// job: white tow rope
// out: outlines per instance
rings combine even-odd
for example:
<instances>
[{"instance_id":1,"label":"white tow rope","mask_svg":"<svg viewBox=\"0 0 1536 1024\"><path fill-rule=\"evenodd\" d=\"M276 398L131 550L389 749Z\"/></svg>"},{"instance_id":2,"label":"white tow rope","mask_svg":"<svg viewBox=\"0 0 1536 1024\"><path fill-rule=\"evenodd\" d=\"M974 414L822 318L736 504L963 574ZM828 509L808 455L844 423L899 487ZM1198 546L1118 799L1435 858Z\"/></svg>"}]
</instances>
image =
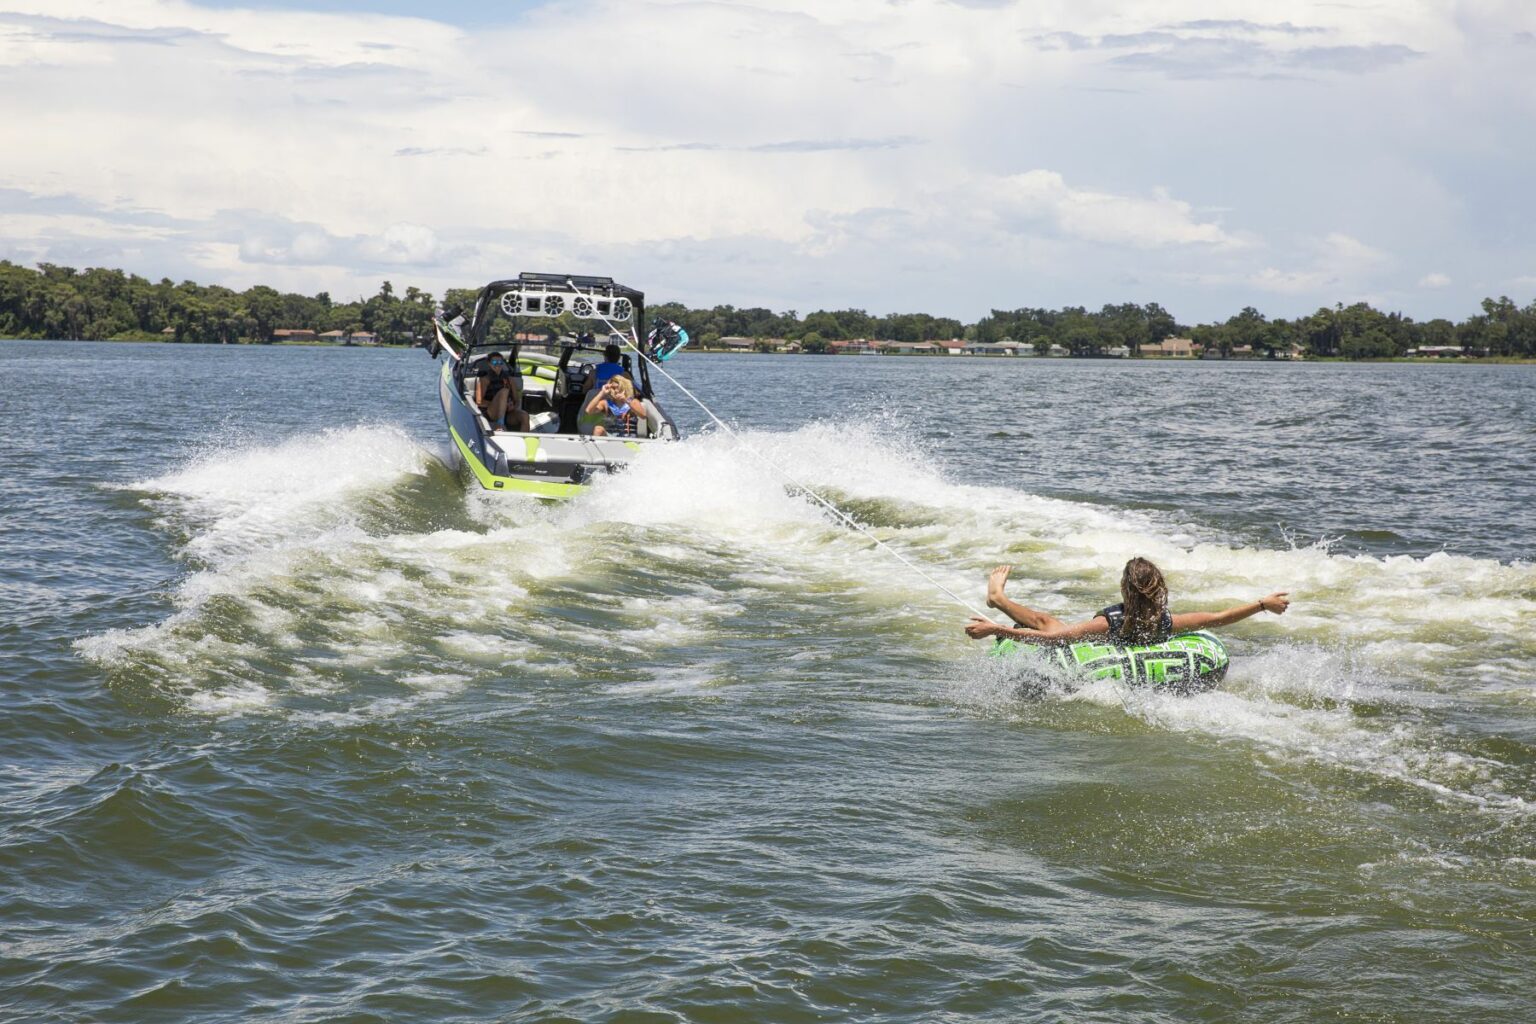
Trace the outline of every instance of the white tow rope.
<instances>
[{"instance_id":1,"label":"white tow rope","mask_svg":"<svg viewBox=\"0 0 1536 1024\"><path fill-rule=\"evenodd\" d=\"M963 608L982 618L988 617L922 568L873 533L815 490L798 479L788 470L749 443L733 428L719 417L699 398L664 369L660 362L649 357L636 342L638 335L631 329L628 334L611 321L599 314L597 318L608 325L612 334L621 338L643 360L659 372L702 410L714 424L727 433L736 443L772 468L786 480L828 510L843 523L867 537L878 547L918 575ZM577 293L586 294L568 278L567 283Z\"/></svg>"}]
</instances>

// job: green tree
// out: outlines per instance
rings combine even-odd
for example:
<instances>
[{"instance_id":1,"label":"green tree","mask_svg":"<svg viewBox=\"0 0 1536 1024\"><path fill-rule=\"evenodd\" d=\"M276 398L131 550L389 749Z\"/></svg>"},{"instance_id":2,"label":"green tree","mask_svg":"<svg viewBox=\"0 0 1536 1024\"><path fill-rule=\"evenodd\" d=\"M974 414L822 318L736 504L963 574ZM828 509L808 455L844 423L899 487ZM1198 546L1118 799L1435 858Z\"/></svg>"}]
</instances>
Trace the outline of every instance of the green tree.
<instances>
[{"instance_id":1,"label":"green tree","mask_svg":"<svg viewBox=\"0 0 1536 1024\"><path fill-rule=\"evenodd\" d=\"M280 326L290 329L299 329L305 325L283 322L285 306L282 296L273 288L263 285L256 285L241 295L244 306L253 324L253 339L265 344L273 340L273 332Z\"/></svg>"},{"instance_id":2,"label":"green tree","mask_svg":"<svg viewBox=\"0 0 1536 1024\"><path fill-rule=\"evenodd\" d=\"M1272 336L1267 318L1254 307L1248 306L1225 322L1225 334L1235 347L1247 346L1256 353L1271 347Z\"/></svg>"}]
</instances>

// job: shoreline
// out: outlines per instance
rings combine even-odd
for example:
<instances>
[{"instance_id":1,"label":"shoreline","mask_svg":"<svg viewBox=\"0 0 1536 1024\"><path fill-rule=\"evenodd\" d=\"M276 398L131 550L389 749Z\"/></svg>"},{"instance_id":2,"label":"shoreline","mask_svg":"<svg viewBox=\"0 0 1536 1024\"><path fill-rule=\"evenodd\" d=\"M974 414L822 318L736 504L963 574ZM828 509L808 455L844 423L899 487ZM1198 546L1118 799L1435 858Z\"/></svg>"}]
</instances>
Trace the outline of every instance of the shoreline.
<instances>
[{"instance_id":1,"label":"shoreline","mask_svg":"<svg viewBox=\"0 0 1536 1024\"><path fill-rule=\"evenodd\" d=\"M1162 356L1012 356L1000 354L968 353L956 355L930 353L880 352L873 357L925 360L972 359L1020 362L1080 362L1191 365L1391 364L1468 366L1483 365L1536 365L1536 357L1502 356L1466 357L1420 357L1397 356L1384 358L1350 359L1341 356L1309 357L1294 359L1174 357ZM154 344L179 347L250 348L288 348L352 350L407 350L423 347L418 345L375 344L371 345L341 345L318 341L249 342L225 343L168 341L160 338L119 338L101 339L0 338L0 340L41 344L66 343L111 344ZM738 351L714 349L687 349L681 356L732 356L762 358L793 356L838 359L872 357L867 353L801 353Z\"/></svg>"},{"instance_id":2,"label":"shoreline","mask_svg":"<svg viewBox=\"0 0 1536 1024\"><path fill-rule=\"evenodd\" d=\"M921 360L971 359L1023 362L1053 363L1057 362L1134 363L1173 365L1192 365L1217 364L1236 365L1343 364L1349 365L1394 363L1416 365L1488 365L1493 364L1536 365L1536 357L1489 356L1485 357L1433 357L1421 358L1402 356L1353 360L1337 356L1290 359L1141 356L1116 357L1098 356L1012 356L998 354L968 353L957 355L899 353L873 353L880 358L907 358ZM742 351L691 348L679 354L686 356L718 356L769 357L800 356L837 359L854 358L872 358L869 354L860 353L824 354Z\"/></svg>"}]
</instances>

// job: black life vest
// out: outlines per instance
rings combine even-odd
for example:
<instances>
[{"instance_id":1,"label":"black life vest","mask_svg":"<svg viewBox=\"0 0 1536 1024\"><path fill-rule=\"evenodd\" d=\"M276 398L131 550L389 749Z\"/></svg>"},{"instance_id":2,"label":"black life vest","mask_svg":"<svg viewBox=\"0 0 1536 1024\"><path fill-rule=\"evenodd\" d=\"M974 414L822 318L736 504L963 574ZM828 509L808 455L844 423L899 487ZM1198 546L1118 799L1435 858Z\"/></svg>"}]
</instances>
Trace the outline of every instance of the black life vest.
<instances>
[{"instance_id":1,"label":"black life vest","mask_svg":"<svg viewBox=\"0 0 1536 1024\"><path fill-rule=\"evenodd\" d=\"M1107 619L1109 624L1109 642L1118 645L1149 644L1162 643L1172 637L1172 620L1171 613L1165 609L1162 613L1156 634L1149 638L1126 638L1122 632L1125 622L1124 603L1105 608L1098 613Z\"/></svg>"},{"instance_id":2,"label":"black life vest","mask_svg":"<svg viewBox=\"0 0 1536 1024\"><path fill-rule=\"evenodd\" d=\"M485 380L484 400L488 401L497 393L503 389L512 387L515 380L522 376L511 364L504 365L499 371L487 365L481 377Z\"/></svg>"}]
</instances>

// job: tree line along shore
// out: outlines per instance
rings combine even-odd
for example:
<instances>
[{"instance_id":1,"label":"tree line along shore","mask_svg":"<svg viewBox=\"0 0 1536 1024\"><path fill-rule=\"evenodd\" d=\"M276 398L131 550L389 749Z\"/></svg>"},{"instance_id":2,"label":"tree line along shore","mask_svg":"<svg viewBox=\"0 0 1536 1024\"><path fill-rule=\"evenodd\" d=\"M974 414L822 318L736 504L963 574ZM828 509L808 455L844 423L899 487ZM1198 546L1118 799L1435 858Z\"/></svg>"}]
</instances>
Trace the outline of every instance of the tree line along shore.
<instances>
[{"instance_id":1,"label":"tree line along shore","mask_svg":"<svg viewBox=\"0 0 1536 1024\"><path fill-rule=\"evenodd\" d=\"M1106 305L1096 311L1081 307L996 309L974 323L920 313L873 315L858 309L777 312L726 305L695 309L671 302L651 305L648 312L683 324L699 348L710 350L822 353L987 354L1382 359L1417 357L1536 359L1536 300L1522 307L1507 297L1483 299L1480 310L1457 322L1441 318L1421 322L1362 303L1321 308L1306 317L1270 319L1251 306L1220 322L1183 326L1158 303ZM337 302L325 291L310 297L258 285L242 291L191 282L153 281L112 268L77 269L46 263L31 268L0 260L0 337L69 340L156 340L191 343L334 342L344 344L412 345L431 336L434 295L411 285L399 294L387 280L373 297ZM442 306L471 307L478 289L447 289Z\"/></svg>"}]
</instances>

